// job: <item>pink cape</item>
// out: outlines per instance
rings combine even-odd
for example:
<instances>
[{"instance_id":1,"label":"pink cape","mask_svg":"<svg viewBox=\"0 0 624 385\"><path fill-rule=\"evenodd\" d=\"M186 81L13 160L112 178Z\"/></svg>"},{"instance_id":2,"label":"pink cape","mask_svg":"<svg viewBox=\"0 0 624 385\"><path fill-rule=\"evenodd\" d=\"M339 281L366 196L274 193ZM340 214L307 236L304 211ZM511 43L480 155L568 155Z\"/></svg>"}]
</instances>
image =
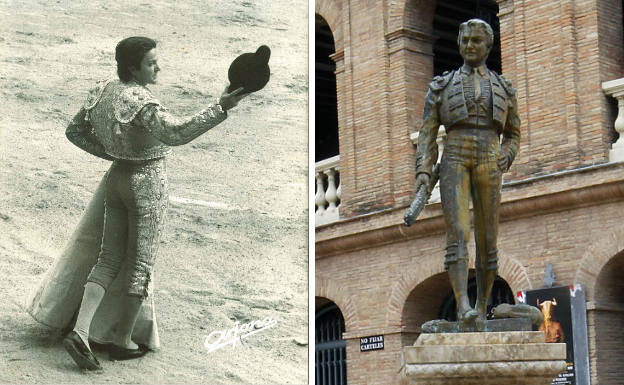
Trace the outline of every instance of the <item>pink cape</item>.
<instances>
[{"instance_id":1,"label":"pink cape","mask_svg":"<svg viewBox=\"0 0 624 385\"><path fill-rule=\"evenodd\" d=\"M27 311L36 321L53 328L67 328L80 304L88 274L97 261L101 243L104 218L104 209L105 175L84 212L78 225L66 247L48 271L38 287L27 303ZM124 264L120 272L107 291L95 315L90 328L90 339L100 343L111 343L111 333L123 310L124 291L122 292L124 272L128 267ZM153 350L160 347L153 297L153 281L151 282L149 295L143 304L133 332L132 338L136 343L143 344Z\"/></svg>"}]
</instances>

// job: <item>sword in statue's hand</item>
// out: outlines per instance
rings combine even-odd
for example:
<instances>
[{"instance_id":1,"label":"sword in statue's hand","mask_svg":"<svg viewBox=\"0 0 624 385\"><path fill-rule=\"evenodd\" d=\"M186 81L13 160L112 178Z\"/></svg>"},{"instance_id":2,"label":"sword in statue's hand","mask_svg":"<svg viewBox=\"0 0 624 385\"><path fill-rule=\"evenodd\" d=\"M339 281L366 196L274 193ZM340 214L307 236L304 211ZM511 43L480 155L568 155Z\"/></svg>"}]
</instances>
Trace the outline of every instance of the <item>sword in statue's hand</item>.
<instances>
[{"instance_id":1,"label":"sword in statue's hand","mask_svg":"<svg viewBox=\"0 0 624 385\"><path fill-rule=\"evenodd\" d=\"M440 164L438 162L433 169L432 176L428 184L421 183L421 184L417 186L416 191L415 198L406 212L404 216L404 224L407 226L411 226L415 221L427 203L431 196L432 191L439 179L439 172Z\"/></svg>"}]
</instances>

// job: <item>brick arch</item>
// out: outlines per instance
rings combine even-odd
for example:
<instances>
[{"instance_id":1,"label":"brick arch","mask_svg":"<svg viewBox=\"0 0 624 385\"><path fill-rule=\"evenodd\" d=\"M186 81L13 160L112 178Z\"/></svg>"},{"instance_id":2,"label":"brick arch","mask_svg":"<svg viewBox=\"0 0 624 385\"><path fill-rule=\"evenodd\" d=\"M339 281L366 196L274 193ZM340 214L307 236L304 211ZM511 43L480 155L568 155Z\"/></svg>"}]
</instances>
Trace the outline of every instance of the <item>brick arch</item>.
<instances>
[{"instance_id":1,"label":"brick arch","mask_svg":"<svg viewBox=\"0 0 624 385\"><path fill-rule=\"evenodd\" d=\"M435 255L418 260L418 268L409 269L401 276L393 286L388 301L386 317L386 326L393 326L400 327L402 323L402 319L403 309L409 295L416 287L427 279L443 272L444 268L440 255Z\"/></svg>"},{"instance_id":2,"label":"brick arch","mask_svg":"<svg viewBox=\"0 0 624 385\"><path fill-rule=\"evenodd\" d=\"M433 16L437 2L436 0L392 0L389 5L387 28L388 33L399 30L404 28L417 30L426 33L432 33L433 29Z\"/></svg>"},{"instance_id":3,"label":"brick arch","mask_svg":"<svg viewBox=\"0 0 624 385\"><path fill-rule=\"evenodd\" d=\"M433 17L438 0L389 0L388 13L386 28L386 33L390 33L404 28L416 30L425 33L433 34ZM499 11L506 9L514 10L514 0L493 0L499 5ZM318 0L317 2L317 10L318 8Z\"/></svg>"},{"instance_id":4,"label":"brick arch","mask_svg":"<svg viewBox=\"0 0 624 385\"><path fill-rule=\"evenodd\" d=\"M438 0L390 0L388 8L388 14L386 26L386 33L390 33L405 28L419 31L428 34L433 34L433 19ZM514 0L493 0L499 5L499 12L505 10L513 10L514 6ZM501 40L502 38L503 28L501 28Z\"/></svg>"},{"instance_id":5,"label":"brick arch","mask_svg":"<svg viewBox=\"0 0 624 385\"><path fill-rule=\"evenodd\" d=\"M532 286L526 267L521 264L518 260L510 256L507 256L503 253L499 251L499 262L498 275L505 280L510 287L514 295L519 291L532 289Z\"/></svg>"},{"instance_id":6,"label":"brick arch","mask_svg":"<svg viewBox=\"0 0 624 385\"><path fill-rule=\"evenodd\" d=\"M417 269L410 270L402 275L398 281L394 284L388 301L386 319L386 326L401 326L404 306L411 292L419 285L429 278L441 273L445 272L442 261L439 255L427 257L423 260L419 260ZM499 254L499 268L498 275L506 281L514 293L520 290L524 290L532 288L526 268L522 265L514 258ZM472 256L469 262L470 268L474 268L474 259Z\"/></svg>"},{"instance_id":7,"label":"brick arch","mask_svg":"<svg viewBox=\"0 0 624 385\"><path fill-rule=\"evenodd\" d=\"M574 279L574 283L582 283L586 286L587 300L591 301L595 300L595 290L598 278L605 265L615 256L624 250L624 228L621 228L609 231L594 241L586 250L581 260L578 264Z\"/></svg>"},{"instance_id":8,"label":"brick arch","mask_svg":"<svg viewBox=\"0 0 624 385\"><path fill-rule=\"evenodd\" d=\"M336 304L340 310L345 320L345 331L349 331L353 329L357 329L359 322L357 307L353 298L347 291L344 286L329 278L317 275L315 278L315 297L322 297L330 300Z\"/></svg>"},{"instance_id":9,"label":"brick arch","mask_svg":"<svg viewBox=\"0 0 624 385\"><path fill-rule=\"evenodd\" d=\"M342 11L337 1L333 0L315 0L315 13L321 16L327 23L333 35L335 48L336 52L341 52L344 48L344 41L342 27L343 26L342 19Z\"/></svg>"}]
</instances>

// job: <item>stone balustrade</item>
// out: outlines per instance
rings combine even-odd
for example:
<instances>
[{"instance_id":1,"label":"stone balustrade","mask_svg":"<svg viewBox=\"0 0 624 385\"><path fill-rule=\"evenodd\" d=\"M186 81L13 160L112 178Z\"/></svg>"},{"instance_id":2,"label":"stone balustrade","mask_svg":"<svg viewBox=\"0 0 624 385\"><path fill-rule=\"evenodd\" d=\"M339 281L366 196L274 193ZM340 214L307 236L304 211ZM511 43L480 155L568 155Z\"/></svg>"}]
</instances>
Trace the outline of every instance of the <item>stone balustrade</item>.
<instances>
[{"instance_id":1,"label":"stone balustrade","mask_svg":"<svg viewBox=\"0 0 624 385\"><path fill-rule=\"evenodd\" d=\"M446 134L445 127L441 124L438 134L437 138L438 152L439 150L438 157L438 163L440 160L443 152L444 146L446 139ZM435 203L440 202L440 197L439 182L433 190L430 198L428 203ZM418 131L411 134L410 137L411 140L414 145L417 146L419 133Z\"/></svg>"},{"instance_id":2,"label":"stone balustrade","mask_svg":"<svg viewBox=\"0 0 624 385\"><path fill-rule=\"evenodd\" d=\"M315 163L315 169L316 190L315 199L315 226L327 224L339 220L339 210L341 193L340 172L340 155L335 156Z\"/></svg>"},{"instance_id":3,"label":"stone balustrade","mask_svg":"<svg viewBox=\"0 0 624 385\"><path fill-rule=\"evenodd\" d=\"M624 78L619 78L619 79L608 81L602 83L602 88L605 94L617 99L618 103L618 114L613 126L619 135L619 139L613 144L609 154L609 162L620 162L624 161Z\"/></svg>"}]
</instances>

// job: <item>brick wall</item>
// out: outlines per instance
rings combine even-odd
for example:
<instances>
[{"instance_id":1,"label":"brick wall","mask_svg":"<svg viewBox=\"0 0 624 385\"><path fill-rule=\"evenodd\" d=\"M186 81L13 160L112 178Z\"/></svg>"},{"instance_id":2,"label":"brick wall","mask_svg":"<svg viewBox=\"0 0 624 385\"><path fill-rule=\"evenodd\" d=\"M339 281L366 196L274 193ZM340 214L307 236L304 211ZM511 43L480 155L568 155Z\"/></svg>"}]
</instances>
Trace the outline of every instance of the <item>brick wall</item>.
<instances>
[{"instance_id":1,"label":"brick wall","mask_svg":"<svg viewBox=\"0 0 624 385\"><path fill-rule=\"evenodd\" d=\"M519 179L608 161L607 153L613 138L613 111L601 89L601 82L622 76L624 69L624 45L622 41L622 19L621 0L598 1L594 0L572 1L534 0L521 2L499 1L500 13L503 74L512 80L517 90L522 123L522 136L520 153L508 179Z\"/></svg>"},{"instance_id":2,"label":"brick wall","mask_svg":"<svg viewBox=\"0 0 624 385\"><path fill-rule=\"evenodd\" d=\"M330 23L338 50L337 78L339 132L342 190L341 217L346 218L408 204L413 188L415 150L409 140L409 133L418 130L421 120L424 96L433 73L433 48L432 23L435 2L412 1L372 2L363 0L335 1L322 0L317 2L316 10ZM614 137L613 121L615 110L601 89L601 82L624 76L624 42L622 36L621 0L557 0L531 0L520 2L499 0L503 74L515 83L522 122L521 152L506 179L513 180L601 163L608 161L608 148Z\"/></svg>"},{"instance_id":3,"label":"brick wall","mask_svg":"<svg viewBox=\"0 0 624 385\"><path fill-rule=\"evenodd\" d=\"M622 17L618 18L617 15L624 15L623 5L621 0L605 0L598 2L598 22L600 73L600 81L602 82L616 79L624 77L624 36L622 22ZM617 106L613 99L603 95L602 103L603 119L609 122L613 122L617 115ZM603 137L604 142L608 144L612 143L615 139L615 132L610 130Z\"/></svg>"},{"instance_id":4,"label":"brick wall","mask_svg":"<svg viewBox=\"0 0 624 385\"><path fill-rule=\"evenodd\" d=\"M371 384L375 383L376 379L383 379L385 385L397 383L400 352L402 347L400 334L390 334L385 336L384 341L384 349L364 352L360 352L359 337L347 340L347 359L348 363L347 376L347 380L348 384Z\"/></svg>"},{"instance_id":5,"label":"brick wall","mask_svg":"<svg viewBox=\"0 0 624 385\"><path fill-rule=\"evenodd\" d=\"M422 322L436 317L443 300L450 292L449 280L443 270L444 234L434 234L430 236L323 258L316 260L316 296L327 296L336 303L351 301L350 309L357 309L357 315L348 310L349 318L358 321L347 325L346 333L347 337L348 384L394 384L401 348L407 343L413 343L418 334L418 327ZM552 263L558 286L579 283L575 280L583 257L591 244L613 244L618 242L613 229L621 228L621 214L624 210L623 201L530 217L501 224L499 241L500 259L499 275L516 291L541 287L546 263ZM589 311L590 337L595 339L596 333L590 325L597 323L599 340L593 340L590 349L593 367L620 365L621 359L613 360L617 352L622 355L622 313L597 315ZM359 336L386 334L389 342L383 352L359 353ZM330 278L340 289L340 299L334 299L323 287L328 280L320 276ZM614 286L615 275L596 280L610 287L621 296L621 286ZM595 260L609 261L613 256L596 256ZM470 243L471 263L474 259L474 244ZM597 282L582 282L588 287L594 287ZM612 342L618 334L620 339L618 343ZM602 380L593 384L611 384ZM379 359L388 363L381 366Z\"/></svg>"},{"instance_id":6,"label":"brick wall","mask_svg":"<svg viewBox=\"0 0 624 385\"><path fill-rule=\"evenodd\" d=\"M591 336L590 356L594 357L593 364L592 383L603 385L614 385L621 384L624 377L624 367L621 363L624 359L624 308L624 280L624 251L620 253L611 259L608 264L603 267L598 277L594 300L592 304L591 317L595 329Z\"/></svg>"},{"instance_id":7,"label":"brick wall","mask_svg":"<svg viewBox=\"0 0 624 385\"><path fill-rule=\"evenodd\" d=\"M624 297L605 302L599 294L604 287L616 287L616 276L602 274L614 256L624 250L622 182L624 166L513 185L523 179L607 162L608 148L614 137L613 124L616 110L600 88L601 82L624 76L624 47L621 0L499 0L503 73L516 87L522 122L521 150L510 173L505 176L504 202L499 240L500 260L499 275L509 283L513 291L541 287L545 264L552 263L558 284L585 283L588 295L588 328L593 385L615 384L624 356L622 332ZM445 242L439 206L430 206L422 213L423 233L384 242L377 228L400 233L408 230L396 226L412 196L415 151L408 136L420 126L424 95L433 73L433 49L432 23L435 1L401 0L378 2L359 0L316 0L316 10L330 23L336 42L338 109L342 189L341 222L317 229L317 243L367 234L371 245L343 242L346 247L317 256L316 264L316 295L336 302L345 316L349 384L395 384L400 348L415 341L422 321L435 316L450 288L442 264ZM359 336L385 334L387 347L382 351L359 353ZM613 197L604 196L598 201L578 199L597 185L613 187ZM531 198L550 194L555 202L548 209ZM564 206L557 208L558 196L571 191ZM526 202L519 213L513 202Z\"/></svg>"}]
</instances>

